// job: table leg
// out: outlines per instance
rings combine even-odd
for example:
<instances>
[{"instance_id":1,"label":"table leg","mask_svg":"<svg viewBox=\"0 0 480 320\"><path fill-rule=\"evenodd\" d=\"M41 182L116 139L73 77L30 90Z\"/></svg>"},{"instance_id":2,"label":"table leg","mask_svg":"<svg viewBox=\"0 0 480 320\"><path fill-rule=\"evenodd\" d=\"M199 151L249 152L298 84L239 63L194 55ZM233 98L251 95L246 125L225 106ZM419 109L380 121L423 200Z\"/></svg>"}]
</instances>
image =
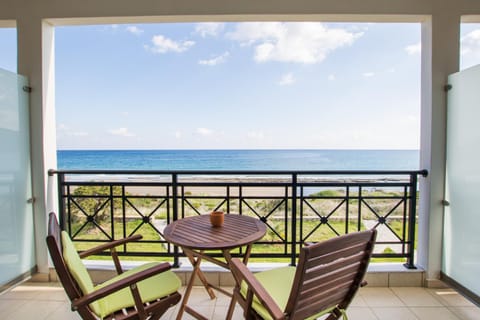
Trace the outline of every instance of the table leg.
<instances>
[{"instance_id":1,"label":"table leg","mask_svg":"<svg viewBox=\"0 0 480 320\"><path fill-rule=\"evenodd\" d=\"M187 284L182 300L179 310L177 314L176 320L181 320L184 312L187 306L187 303L190 296L194 281L195 275L195 271L193 271L191 276Z\"/></svg>"},{"instance_id":2,"label":"table leg","mask_svg":"<svg viewBox=\"0 0 480 320\"><path fill-rule=\"evenodd\" d=\"M201 257L196 257L190 252L184 249L184 252L190 261L193 267L192 274L187 284L179 310L177 315L176 320L181 320L184 312L186 311L198 319L207 319L195 311L187 305L193 286L196 274L197 274L204 285L211 298L211 299L215 298L213 291L209 286L209 285L200 269Z\"/></svg>"},{"instance_id":3,"label":"table leg","mask_svg":"<svg viewBox=\"0 0 480 320\"><path fill-rule=\"evenodd\" d=\"M200 264L202 259L200 256L196 256L194 252L184 248L184 252L194 268L192 273L192 277L193 279L196 274L200 280L208 293L211 299L213 299L216 297L211 285L208 282L208 281L203 273L200 268ZM203 251L201 251L200 254L203 254ZM192 285L193 287L193 283L192 281Z\"/></svg>"}]
</instances>

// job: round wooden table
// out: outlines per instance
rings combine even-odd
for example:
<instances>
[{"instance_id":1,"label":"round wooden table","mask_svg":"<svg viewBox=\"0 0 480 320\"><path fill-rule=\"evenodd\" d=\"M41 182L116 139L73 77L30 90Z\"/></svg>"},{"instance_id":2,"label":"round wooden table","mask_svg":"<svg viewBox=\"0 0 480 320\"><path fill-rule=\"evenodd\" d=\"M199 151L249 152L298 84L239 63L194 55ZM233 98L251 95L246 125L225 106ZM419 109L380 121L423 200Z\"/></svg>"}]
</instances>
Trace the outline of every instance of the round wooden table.
<instances>
[{"instance_id":1,"label":"round wooden table","mask_svg":"<svg viewBox=\"0 0 480 320\"><path fill-rule=\"evenodd\" d=\"M258 219L251 217L233 214L225 214L223 226L217 227L213 227L210 223L210 219L209 215L202 215L184 218L170 223L164 230L163 234L165 239L169 242L182 248L182 249L194 268L186 288L176 320L180 320L185 311L198 319L208 319L186 305L188 301L193 285L195 276L198 276L212 299L216 297L212 288L230 296L233 294L209 283L200 269L200 262L204 259L223 267L229 270L229 264L231 257L230 251L240 247L247 246L242 261L246 264L250 255L252 244L262 238L266 232L266 227L264 223ZM220 260L206 254L205 250L220 250L226 262ZM234 303L231 304L226 318L230 318L233 312Z\"/></svg>"}]
</instances>

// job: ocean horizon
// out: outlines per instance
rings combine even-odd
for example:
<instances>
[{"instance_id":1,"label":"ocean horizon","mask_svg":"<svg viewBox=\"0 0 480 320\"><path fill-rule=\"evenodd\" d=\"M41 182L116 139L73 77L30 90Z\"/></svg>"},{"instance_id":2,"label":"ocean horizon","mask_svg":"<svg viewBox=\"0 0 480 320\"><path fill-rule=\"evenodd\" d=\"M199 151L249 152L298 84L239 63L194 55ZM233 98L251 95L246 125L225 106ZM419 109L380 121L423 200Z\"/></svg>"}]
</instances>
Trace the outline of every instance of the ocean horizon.
<instances>
[{"instance_id":1,"label":"ocean horizon","mask_svg":"<svg viewBox=\"0 0 480 320\"><path fill-rule=\"evenodd\" d=\"M234 149L182 149L160 150L57 150L58 170L204 170L244 170L248 171L281 170L293 171L338 170L419 170L419 150L376 150L354 149Z\"/></svg>"}]
</instances>

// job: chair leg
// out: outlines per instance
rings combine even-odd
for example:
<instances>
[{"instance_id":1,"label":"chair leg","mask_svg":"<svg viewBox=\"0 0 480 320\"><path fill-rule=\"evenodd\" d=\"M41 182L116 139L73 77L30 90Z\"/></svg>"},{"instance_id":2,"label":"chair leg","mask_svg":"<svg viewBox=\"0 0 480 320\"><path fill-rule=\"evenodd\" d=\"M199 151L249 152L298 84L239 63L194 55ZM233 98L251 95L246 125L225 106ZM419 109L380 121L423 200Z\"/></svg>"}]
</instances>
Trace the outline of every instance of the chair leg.
<instances>
[{"instance_id":1,"label":"chair leg","mask_svg":"<svg viewBox=\"0 0 480 320\"><path fill-rule=\"evenodd\" d=\"M159 320L161 316L161 314L152 313L150 317L150 318L147 319L149 320Z\"/></svg>"},{"instance_id":2,"label":"chair leg","mask_svg":"<svg viewBox=\"0 0 480 320\"><path fill-rule=\"evenodd\" d=\"M155 309L151 310L151 315L149 319L150 320L159 320L164 314L167 310L175 305L180 301L181 297L181 295L177 292L172 295L168 297L163 299L163 301L157 302L158 306Z\"/></svg>"},{"instance_id":3,"label":"chair leg","mask_svg":"<svg viewBox=\"0 0 480 320\"><path fill-rule=\"evenodd\" d=\"M341 313L337 313L335 310L324 320L336 320L340 319L343 315Z\"/></svg>"},{"instance_id":4,"label":"chair leg","mask_svg":"<svg viewBox=\"0 0 480 320\"><path fill-rule=\"evenodd\" d=\"M233 295L230 302L227 314L226 320L231 320L233 315L234 309L235 311L236 299L235 294L233 294Z\"/></svg>"}]
</instances>

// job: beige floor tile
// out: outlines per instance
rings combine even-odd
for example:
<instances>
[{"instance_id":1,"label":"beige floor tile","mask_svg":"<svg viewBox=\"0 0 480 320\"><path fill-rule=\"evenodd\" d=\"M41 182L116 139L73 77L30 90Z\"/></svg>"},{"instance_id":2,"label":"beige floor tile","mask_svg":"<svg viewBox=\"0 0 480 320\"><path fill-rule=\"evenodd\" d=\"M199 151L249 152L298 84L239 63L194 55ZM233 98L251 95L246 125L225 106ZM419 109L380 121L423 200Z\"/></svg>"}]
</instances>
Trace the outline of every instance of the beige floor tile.
<instances>
[{"instance_id":1,"label":"beige floor tile","mask_svg":"<svg viewBox=\"0 0 480 320\"><path fill-rule=\"evenodd\" d=\"M347 312L348 318L350 320L379 320L370 308L366 307L352 307L354 306L347 308Z\"/></svg>"},{"instance_id":2,"label":"beige floor tile","mask_svg":"<svg viewBox=\"0 0 480 320\"><path fill-rule=\"evenodd\" d=\"M64 303L57 309L47 316L46 320L81 320L81 318L78 314L77 312L73 312L70 308L69 304L65 303Z\"/></svg>"},{"instance_id":3,"label":"beige floor tile","mask_svg":"<svg viewBox=\"0 0 480 320\"><path fill-rule=\"evenodd\" d=\"M1 295L1 299L28 300L37 299L41 294L41 290L38 289L38 286L26 285L23 285L16 287L9 291Z\"/></svg>"},{"instance_id":4,"label":"beige floor tile","mask_svg":"<svg viewBox=\"0 0 480 320\"><path fill-rule=\"evenodd\" d=\"M379 307L374 307L376 308L372 308L373 313L381 320L416 320L418 319L412 311L411 311L406 307L393 307L389 308Z\"/></svg>"},{"instance_id":5,"label":"beige floor tile","mask_svg":"<svg viewBox=\"0 0 480 320\"><path fill-rule=\"evenodd\" d=\"M220 275L220 285L223 286L231 286L231 287L235 286L235 281L231 273L229 272L221 272Z\"/></svg>"},{"instance_id":6,"label":"beige floor tile","mask_svg":"<svg viewBox=\"0 0 480 320\"><path fill-rule=\"evenodd\" d=\"M426 289L426 291L439 300L444 304L447 306L470 307L474 307L475 305L456 291L452 289Z\"/></svg>"},{"instance_id":7,"label":"beige floor tile","mask_svg":"<svg viewBox=\"0 0 480 320\"><path fill-rule=\"evenodd\" d=\"M207 291L202 287L193 287L187 304L190 305L207 306L211 306L212 308L215 304L217 300L216 298L212 299L210 297ZM215 295L217 295L217 293L215 290ZM219 296L222 293L218 293ZM183 300L183 296L182 294L182 298Z\"/></svg>"},{"instance_id":8,"label":"beige floor tile","mask_svg":"<svg viewBox=\"0 0 480 320\"><path fill-rule=\"evenodd\" d=\"M61 286L57 284L41 283L27 283L22 285L15 288L1 296L0 295L0 299L30 300L53 301L68 301L68 298L64 290Z\"/></svg>"},{"instance_id":9,"label":"beige floor tile","mask_svg":"<svg viewBox=\"0 0 480 320\"><path fill-rule=\"evenodd\" d=\"M368 288L377 287L384 287L388 286L389 277L387 272L368 272L365 277L365 282L366 280L368 284Z\"/></svg>"},{"instance_id":10,"label":"beige floor tile","mask_svg":"<svg viewBox=\"0 0 480 320\"><path fill-rule=\"evenodd\" d=\"M361 307L367 307L365 300L361 294L361 292L360 292L356 294L350 305L350 306Z\"/></svg>"},{"instance_id":11,"label":"beige floor tile","mask_svg":"<svg viewBox=\"0 0 480 320\"><path fill-rule=\"evenodd\" d=\"M460 318L456 317L448 308L444 307L410 307L411 311L416 315L419 320L460 320Z\"/></svg>"},{"instance_id":12,"label":"beige floor tile","mask_svg":"<svg viewBox=\"0 0 480 320\"><path fill-rule=\"evenodd\" d=\"M205 272L204 275L208 282L214 285L217 285L217 287L220 283L220 277L218 273L209 272ZM197 275L194 280L194 286L200 286L203 284ZM187 282L189 282L191 278L191 273L187 273L186 276Z\"/></svg>"},{"instance_id":13,"label":"beige floor tile","mask_svg":"<svg viewBox=\"0 0 480 320\"><path fill-rule=\"evenodd\" d=\"M443 304L436 298L423 288L405 287L390 288L402 301L406 306L417 307L428 307L443 306Z\"/></svg>"},{"instance_id":14,"label":"beige floor tile","mask_svg":"<svg viewBox=\"0 0 480 320\"><path fill-rule=\"evenodd\" d=\"M4 299L0 299L0 319L9 319L10 314L14 313L21 309L23 305L27 302L29 301L25 300L20 300Z\"/></svg>"},{"instance_id":15,"label":"beige floor tile","mask_svg":"<svg viewBox=\"0 0 480 320\"><path fill-rule=\"evenodd\" d=\"M475 306L469 306L465 307L450 307L449 309L459 318L463 320L476 320L480 319L480 308L479 308Z\"/></svg>"},{"instance_id":16,"label":"beige floor tile","mask_svg":"<svg viewBox=\"0 0 480 320\"><path fill-rule=\"evenodd\" d=\"M422 285L423 281L423 273L421 272L401 272L395 273L396 272L389 274L389 286L394 287L417 287Z\"/></svg>"},{"instance_id":17,"label":"beige floor tile","mask_svg":"<svg viewBox=\"0 0 480 320\"><path fill-rule=\"evenodd\" d=\"M175 306L170 308L162 315L161 320L171 320L175 319L179 309L179 304L178 304Z\"/></svg>"},{"instance_id":18,"label":"beige floor tile","mask_svg":"<svg viewBox=\"0 0 480 320\"><path fill-rule=\"evenodd\" d=\"M404 305L402 301L396 296L390 288L362 288L361 295L369 307L403 307Z\"/></svg>"},{"instance_id":19,"label":"beige floor tile","mask_svg":"<svg viewBox=\"0 0 480 320\"><path fill-rule=\"evenodd\" d=\"M215 306L217 307L221 307L225 306L227 307L229 306L231 301L231 297L222 293L215 291L217 297ZM233 292L233 288L222 288L229 292Z\"/></svg>"},{"instance_id":20,"label":"beige floor tile","mask_svg":"<svg viewBox=\"0 0 480 320\"><path fill-rule=\"evenodd\" d=\"M61 308L64 304L63 302L51 301L44 301L32 300L27 302L14 312L9 314L7 319L12 320L19 320L32 319L39 320L48 319L49 315L54 313L57 309Z\"/></svg>"},{"instance_id":21,"label":"beige floor tile","mask_svg":"<svg viewBox=\"0 0 480 320\"><path fill-rule=\"evenodd\" d=\"M228 306L218 306L220 307L215 307L215 309L212 320L224 320L227 314L228 310ZM243 316L243 311L241 307L237 306L234 311L233 315L232 320L240 320L244 319Z\"/></svg>"}]
</instances>

